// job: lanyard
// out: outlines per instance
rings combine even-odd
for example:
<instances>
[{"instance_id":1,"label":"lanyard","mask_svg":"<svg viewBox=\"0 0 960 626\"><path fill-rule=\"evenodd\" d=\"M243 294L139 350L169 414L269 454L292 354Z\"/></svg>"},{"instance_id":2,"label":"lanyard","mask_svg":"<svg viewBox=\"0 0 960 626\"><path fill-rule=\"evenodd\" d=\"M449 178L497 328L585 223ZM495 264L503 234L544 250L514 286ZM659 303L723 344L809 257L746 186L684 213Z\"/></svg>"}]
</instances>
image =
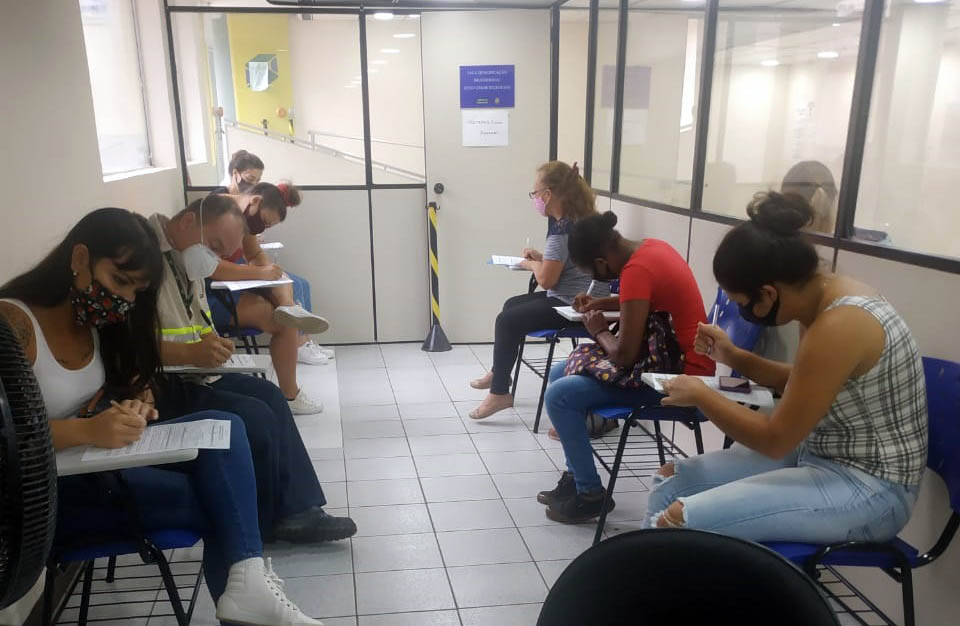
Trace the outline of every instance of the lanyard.
<instances>
[{"instance_id":1,"label":"lanyard","mask_svg":"<svg viewBox=\"0 0 960 626\"><path fill-rule=\"evenodd\" d=\"M193 312L192 308L193 302L193 296L188 294L187 289L184 284L184 279L182 279L180 273L177 268L171 251L165 251L164 256L175 279L180 297L189 319L193 319ZM205 311L200 306L200 314L206 324L212 327L213 325Z\"/></svg>"}]
</instances>

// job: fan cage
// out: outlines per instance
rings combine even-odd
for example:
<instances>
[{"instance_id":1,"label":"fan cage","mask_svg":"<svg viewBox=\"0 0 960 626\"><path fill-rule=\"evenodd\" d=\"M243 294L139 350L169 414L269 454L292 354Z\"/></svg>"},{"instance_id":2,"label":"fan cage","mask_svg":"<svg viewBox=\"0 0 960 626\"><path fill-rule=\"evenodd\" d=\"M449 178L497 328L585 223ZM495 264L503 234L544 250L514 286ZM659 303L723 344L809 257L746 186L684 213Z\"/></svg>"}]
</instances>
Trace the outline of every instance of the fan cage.
<instances>
[{"instance_id":1,"label":"fan cage","mask_svg":"<svg viewBox=\"0 0 960 626\"><path fill-rule=\"evenodd\" d=\"M20 598L34 585L46 563L53 539L56 519L56 468L46 413L40 389L21 346L5 320L0 316L0 609L8 606Z\"/></svg>"}]
</instances>

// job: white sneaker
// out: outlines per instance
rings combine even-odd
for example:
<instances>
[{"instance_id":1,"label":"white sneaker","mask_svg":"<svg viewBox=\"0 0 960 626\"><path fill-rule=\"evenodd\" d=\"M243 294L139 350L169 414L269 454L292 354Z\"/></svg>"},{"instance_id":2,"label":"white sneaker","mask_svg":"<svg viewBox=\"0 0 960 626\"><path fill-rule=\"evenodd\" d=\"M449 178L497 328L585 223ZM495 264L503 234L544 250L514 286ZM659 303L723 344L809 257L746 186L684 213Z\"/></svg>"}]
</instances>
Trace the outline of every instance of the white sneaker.
<instances>
[{"instance_id":1,"label":"white sneaker","mask_svg":"<svg viewBox=\"0 0 960 626\"><path fill-rule=\"evenodd\" d=\"M315 414L323 412L324 407L322 402L311 398L304 392L302 387L293 400L288 400L288 404L293 415L304 415Z\"/></svg>"},{"instance_id":2,"label":"white sneaker","mask_svg":"<svg viewBox=\"0 0 960 626\"><path fill-rule=\"evenodd\" d=\"M317 344L312 341L308 341L298 348L298 362L310 365L326 365L330 362L328 357Z\"/></svg>"},{"instance_id":3,"label":"white sneaker","mask_svg":"<svg viewBox=\"0 0 960 626\"><path fill-rule=\"evenodd\" d=\"M273 313L273 320L282 325L296 328L307 334L315 334L324 332L329 328L329 324L327 320L308 311L299 305L276 307Z\"/></svg>"},{"instance_id":4,"label":"white sneaker","mask_svg":"<svg viewBox=\"0 0 960 626\"><path fill-rule=\"evenodd\" d=\"M217 619L224 622L242 624L246 626L324 626L321 621L309 617L287 598L283 590L283 582L273 571L269 558L265 564L262 558L257 557L243 560L230 566L225 592L218 600L216 614Z\"/></svg>"},{"instance_id":5,"label":"white sneaker","mask_svg":"<svg viewBox=\"0 0 960 626\"><path fill-rule=\"evenodd\" d=\"M315 343L311 341L310 343L314 343L318 350L323 354L330 360L335 360L335 353L334 349L330 348L326 348Z\"/></svg>"}]
</instances>

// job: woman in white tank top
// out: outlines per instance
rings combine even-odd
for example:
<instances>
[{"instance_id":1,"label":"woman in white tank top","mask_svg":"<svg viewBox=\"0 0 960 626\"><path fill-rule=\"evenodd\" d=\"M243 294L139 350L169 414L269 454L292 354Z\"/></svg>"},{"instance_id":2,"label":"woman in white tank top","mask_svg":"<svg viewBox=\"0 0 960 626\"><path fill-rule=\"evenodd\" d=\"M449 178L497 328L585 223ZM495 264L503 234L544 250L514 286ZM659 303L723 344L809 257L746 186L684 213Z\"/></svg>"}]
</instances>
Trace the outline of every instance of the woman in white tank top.
<instances>
[{"instance_id":1,"label":"woman in white tank top","mask_svg":"<svg viewBox=\"0 0 960 626\"><path fill-rule=\"evenodd\" d=\"M716 326L701 325L695 348L751 379L781 392L783 397L768 417L721 396L693 377L678 377L665 386L664 405L694 406L737 443L732 448L666 464L657 475L648 503L650 527L683 526L729 534L754 541L794 541L821 544L849 541L888 541L908 522L927 462L927 411L921 355L907 325L888 302L867 286L849 278L821 272L815 246L800 233L813 219L813 210L800 195L772 193L758 195L746 210L751 220L729 231L718 248L713 263L715 277L748 321L771 327L797 320L803 329L794 364L777 363L740 349Z\"/></svg>"},{"instance_id":2,"label":"woman in white tank top","mask_svg":"<svg viewBox=\"0 0 960 626\"><path fill-rule=\"evenodd\" d=\"M34 268L0 287L0 316L12 327L34 368L48 412L54 449L90 444L114 449L138 440L149 421L156 418L151 388L160 371L156 294L162 275L162 258L155 233L143 217L123 209L100 209L85 216L56 248ZM233 413L206 410L174 421L217 419L230 421L231 447L226 450L201 450L195 462L121 471L135 501L139 526L145 531L171 527L195 529L203 538L206 582L217 605L218 620L268 626L276 624L321 624L305 615L286 598L276 576L262 558L253 467L243 422ZM58 483L57 545L93 533L129 533L130 521L124 512L103 501L96 480L89 475L60 478Z\"/></svg>"}]
</instances>

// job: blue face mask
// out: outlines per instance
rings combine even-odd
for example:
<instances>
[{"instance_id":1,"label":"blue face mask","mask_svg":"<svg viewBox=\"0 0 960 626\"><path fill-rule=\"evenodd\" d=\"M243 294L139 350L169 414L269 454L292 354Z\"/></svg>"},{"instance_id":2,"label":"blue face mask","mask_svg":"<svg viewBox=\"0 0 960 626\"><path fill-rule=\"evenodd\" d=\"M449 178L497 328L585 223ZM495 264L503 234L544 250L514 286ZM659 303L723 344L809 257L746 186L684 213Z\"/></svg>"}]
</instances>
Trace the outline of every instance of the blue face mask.
<instances>
[{"instance_id":1,"label":"blue face mask","mask_svg":"<svg viewBox=\"0 0 960 626\"><path fill-rule=\"evenodd\" d=\"M761 318L754 313L754 307L758 302L760 297L758 295L751 298L746 305L738 305L739 311L742 318L747 321L756 324L768 327L778 326L776 319L780 306L779 295L767 314Z\"/></svg>"}]
</instances>

